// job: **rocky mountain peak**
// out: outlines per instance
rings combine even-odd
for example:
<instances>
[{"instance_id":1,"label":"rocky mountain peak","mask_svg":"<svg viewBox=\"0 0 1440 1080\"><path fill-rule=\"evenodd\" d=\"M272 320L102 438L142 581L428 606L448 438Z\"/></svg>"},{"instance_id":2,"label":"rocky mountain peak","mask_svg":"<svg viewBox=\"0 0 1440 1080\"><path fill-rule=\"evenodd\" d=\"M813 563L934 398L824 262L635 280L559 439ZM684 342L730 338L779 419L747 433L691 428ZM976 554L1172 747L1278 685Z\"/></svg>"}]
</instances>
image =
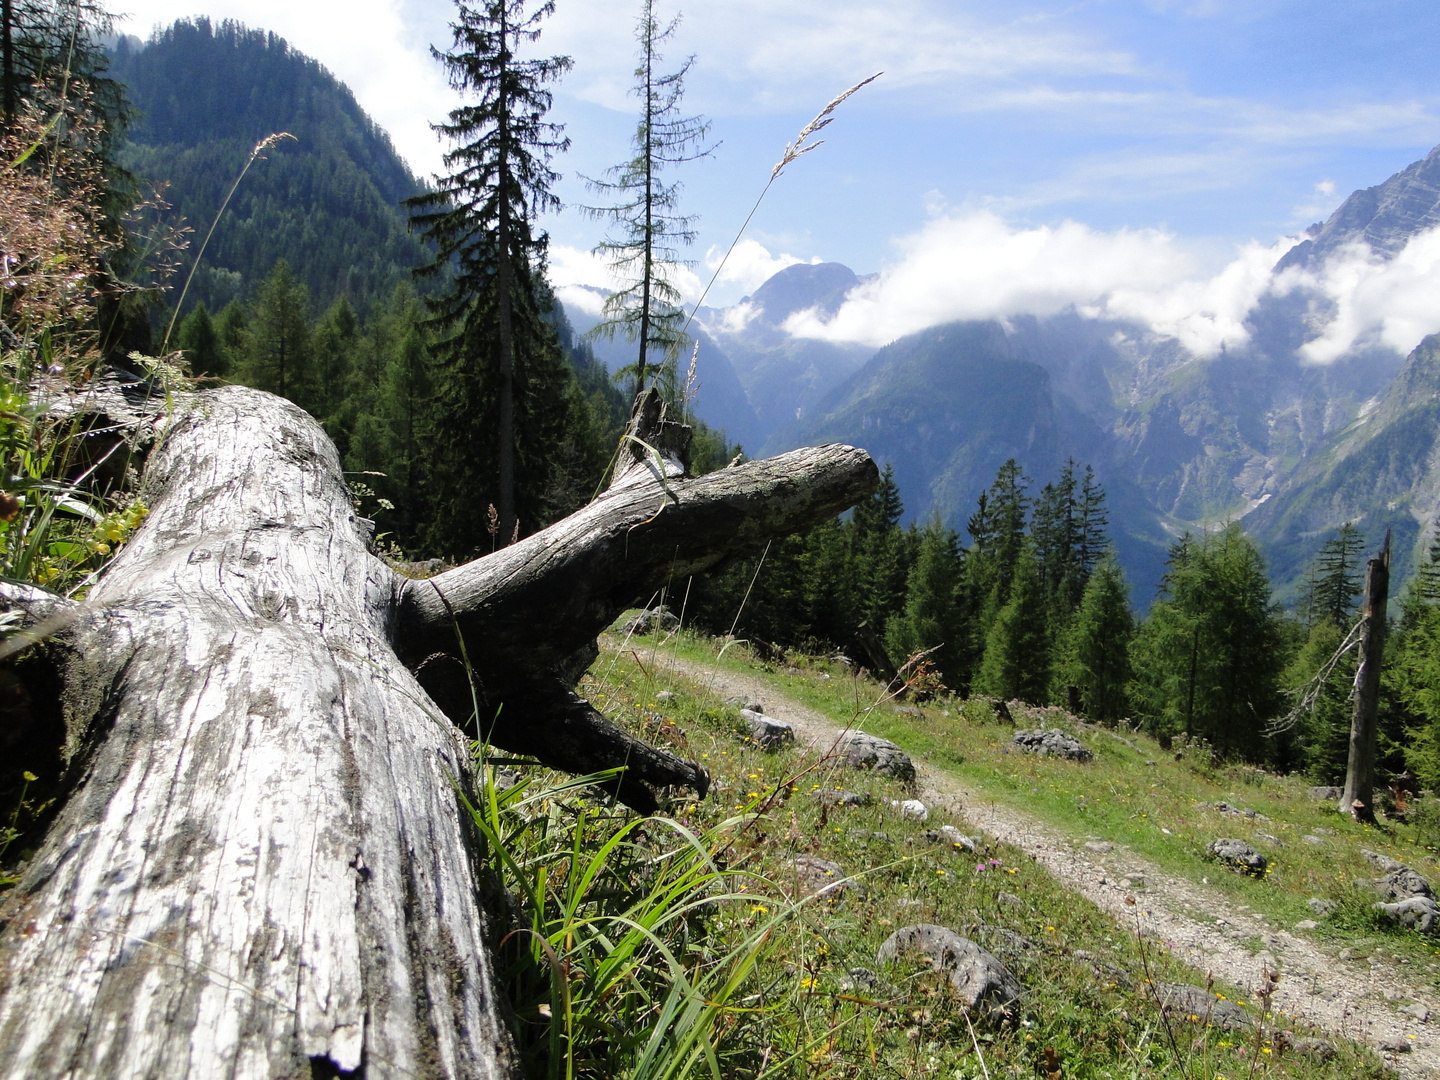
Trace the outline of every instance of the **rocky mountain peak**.
<instances>
[{"instance_id":1,"label":"rocky mountain peak","mask_svg":"<svg viewBox=\"0 0 1440 1080\"><path fill-rule=\"evenodd\" d=\"M1318 230L1309 231L1310 237L1289 251L1275 266L1276 273L1294 265L1303 267L1317 264L1346 244L1362 241L1386 257L1396 255L1415 234L1440 225L1440 145L1422 160L1413 163L1381 184L1353 192Z\"/></svg>"}]
</instances>

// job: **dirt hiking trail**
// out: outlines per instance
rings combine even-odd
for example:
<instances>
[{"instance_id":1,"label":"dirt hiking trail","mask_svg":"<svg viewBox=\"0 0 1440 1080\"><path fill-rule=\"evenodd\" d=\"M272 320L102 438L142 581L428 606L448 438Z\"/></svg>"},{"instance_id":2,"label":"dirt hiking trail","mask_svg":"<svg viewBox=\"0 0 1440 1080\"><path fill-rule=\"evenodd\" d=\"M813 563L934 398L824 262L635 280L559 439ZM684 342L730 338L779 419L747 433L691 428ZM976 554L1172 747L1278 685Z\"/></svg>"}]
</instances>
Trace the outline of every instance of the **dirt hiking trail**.
<instances>
[{"instance_id":1,"label":"dirt hiking trail","mask_svg":"<svg viewBox=\"0 0 1440 1080\"><path fill-rule=\"evenodd\" d=\"M1284 974L1271 1007L1333 1034L1369 1043L1403 1078L1440 1078L1440 1048L1428 1022L1399 1012L1386 996L1399 997L1400 990L1433 1013L1433 1023L1440 1023L1440 999L1431 988L1409 985L1411 970L1387 958L1360 963L1343 959L1236 906L1219 892L1171 875L1117 843L1104 852L1079 848L1038 819L1012 808L981 800L956 779L914 755L918 775L916 795L928 805L944 808L990 836L1023 850L1067 886L1114 916L1121 927L1140 932L1200 972L1251 989L1261 984L1267 970ZM722 697L742 695L765 705L765 713L793 725L798 745L827 753L845 728L823 714L781 694L760 678L718 669L659 651L648 658ZM1265 947L1257 953L1250 950L1257 939Z\"/></svg>"}]
</instances>

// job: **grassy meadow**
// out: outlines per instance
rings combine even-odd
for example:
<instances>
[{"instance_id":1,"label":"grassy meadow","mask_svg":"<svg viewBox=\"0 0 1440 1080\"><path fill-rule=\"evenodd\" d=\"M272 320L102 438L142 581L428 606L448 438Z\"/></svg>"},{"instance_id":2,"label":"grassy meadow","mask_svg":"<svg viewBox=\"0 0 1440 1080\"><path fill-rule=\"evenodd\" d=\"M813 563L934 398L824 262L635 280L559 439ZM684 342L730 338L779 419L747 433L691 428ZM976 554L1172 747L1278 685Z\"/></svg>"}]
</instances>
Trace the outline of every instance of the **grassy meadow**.
<instances>
[{"instance_id":1,"label":"grassy meadow","mask_svg":"<svg viewBox=\"0 0 1440 1080\"><path fill-rule=\"evenodd\" d=\"M1023 852L980 836L935 806L926 822L907 820L892 805L910 794L900 784L792 749L767 752L743 738L736 705L658 664L660 651L762 678L777 692L901 745L918 760L951 773L979 798L1024 808L1079 844L1095 837L1130 846L1171 873L1208 882L1277 927L1317 918L1314 936L1358 956L1385 953L1434 981L1437 951L1417 935L1376 924L1352 879L1377 874L1358 852L1366 846L1425 868L1427 851L1416 825L1362 827L1309 803L1306 782L1213 763L1201 746L1165 753L1142 735L1083 727L1076 731L1097 757L1087 766L1011 751L1010 733L986 703L937 699L903 712L837 661L794 655L764 664L745 648L687 634L662 638L609 638L580 689L600 708L652 742L701 761L713 774L711 794L670 806L671 821L640 823L569 781L521 765L516 810L495 809L515 864L499 870L512 892L525 892L531 933L511 947L510 981L533 1065L552 1076L1038 1077L1380 1077L1389 1071L1370 1051L1335 1038L1329 1061L1295 1049L1315 1034L1270 1013L1253 988L1211 984L1207 993L1243 1005L1255 1023L1234 1030L1158 1006L1156 987L1177 982L1206 987L1205 977L1060 884ZM893 930L917 923L939 923L990 948L1028 989L1009 1021L974 1020L956 1006L944 975L919 962L881 967L875 951ZM1248 839L1271 858L1272 872L1260 881L1229 873L1204 858L1203 845L1217 834ZM1054 710L1016 711L1017 724L1077 727ZM816 859L835 864L842 885L814 897ZM1264 814L1269 820L1222 815L1199 804L1222 800ZM839 789L867 797L863 806L829 806L819 793ZM1311 895L1339 900L1337 912L1320 920L1304 903ZM949 823L977 842L973 852L935 833Z\"/></svg>"}]
</instances>

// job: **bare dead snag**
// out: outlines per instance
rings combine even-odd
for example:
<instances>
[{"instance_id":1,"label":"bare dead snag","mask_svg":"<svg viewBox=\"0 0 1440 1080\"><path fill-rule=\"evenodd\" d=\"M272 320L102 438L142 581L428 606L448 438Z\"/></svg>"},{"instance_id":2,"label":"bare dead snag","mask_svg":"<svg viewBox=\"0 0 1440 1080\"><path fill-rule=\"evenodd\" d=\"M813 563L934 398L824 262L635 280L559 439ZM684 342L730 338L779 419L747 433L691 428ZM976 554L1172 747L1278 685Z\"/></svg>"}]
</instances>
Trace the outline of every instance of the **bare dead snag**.
<instances>
[{"instance_id":1,"label":"bare dead snag","mask_svg":"<svg viewBox=\"0 0 1440 1080\"><path fill-rule=\"evenodd\" d=\"M1342 810L1349 810L1358 821L1374 823L1374 778L1379 690L1386 630L1391 535L1388 531L1380 554L1367 562L1363 602L1359 660L1354 682L1352 725L1347 760L1347 772L1340 803Z\"/></svg>"},{"instance_id":2,"label":"bare dead snag","mask_svg":"<svg viewBox=\"0 0 1440 1080\"><path fill-rule=\"evenodd\" d=\"M618 612L660 584L845 508L874 487L877 469L863 452L839 446L802 451L694 480L628 474L594 504L526 541L422 583L404 580L371 553L369 526L356 514L333 447L314 420L279 398L236 386L184 399L148 465L148 517L62 635L64 797L20 883L0 900L0 1077L264 1077L348 1073L370 1077L516 1077L518 1068L492 971L474 844L457 792L473 785L468 740L455 724L471 718L469 673L455 662L457 626L467 644L496 742L578 771L624 764L615 794L633 805L654 805L653 787L706 784L701 770L635 740L573 694L576 661Z\"/></svg>"}]
</instances>

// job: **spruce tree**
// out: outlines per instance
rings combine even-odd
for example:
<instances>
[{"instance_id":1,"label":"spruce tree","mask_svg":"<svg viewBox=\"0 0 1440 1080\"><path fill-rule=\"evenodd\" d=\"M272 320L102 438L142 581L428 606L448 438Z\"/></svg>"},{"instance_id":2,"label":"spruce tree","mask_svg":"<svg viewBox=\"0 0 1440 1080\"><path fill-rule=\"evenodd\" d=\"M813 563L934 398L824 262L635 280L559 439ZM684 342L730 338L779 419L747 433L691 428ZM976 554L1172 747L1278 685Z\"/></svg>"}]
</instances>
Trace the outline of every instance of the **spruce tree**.
<instances>
[{"instance_id":1,"label":"spruce tree","mask_svg":"<svg viewBox=\"0 0 1440 1080\"><path fill-rule=\"evenodd\" d=\"M436 130L456 144L443 158L451 173L439 179L437 189L412 200L413 222L434 245L435 257L421 272L448 276L446 292L432 302L441 358L438 469L441 488L436 540L458 555L481 545L475 469L483 437L493 441L495 476L477 486L496 495L502 544L518 533L517 459L536 455L516 447L522 427L527 440L550 435L549 426L523 410L538 403L535 386L549 388L560 358L554 327L547 323L536 291L547 238L532 227L539 214L560 206L551 189L557 178L549 163L569 146L560 127L544 119L553 101L547 86L572 66L568 56L526 60L519 55L539 38L541 21L554 12L551 0L491 0L472 6L458 0L452 50L431 52L446 67L451 87L478 100L454 109Z\"/></svg>"},{"instance_id":2,"label":"spruce tree","mask_svg":"<svg viewBox=\"0 0 1440 1080\"><path fill-rule=\"evenodd\" d=\"M229 366L227 354L222 344L219 331L202 301L196 305L181 324L179 332L179 344L192 373L199 376L221 377L227 374Z\"/></svg>"},{"instance_id":3,"label":"spruce tree","mask_svg":"<svg viewBox=\"0 0 1440 1080\"><path fill-rule=\"evenodd\" d=\"M972 541L966 569L966 588L972 607L977 613L980 640L985 640L996 615L1008 603L1012 581L1021 552L1029 542L1026 536L1027 517L1030 505L1026 486L1029 481L1013 457L1001 466L991 487L980 496L976 514L967 522Z\"/></svg>"},{"instance_id":4,"label":"spruce tree","mask_svg":"<svg viewBox=\"0 0 1440 1080\"><path fill-rule=\"evenodd\" d=\"M1077 552L1077 562L1082 576L1086 581L1097 564L1109 549L1108 514L1105 491L1096 479L1093 467L1087 464L1081 484L1078 513L1079 525L1079 538Z\"/></svg>"},{"instance_id":5,"label":"spruce tree","mask_svg":"<svg viewBox=\"0 0 1440 1080\"><path fill-rule=\"evenodd\" d=\"M1006 700L1015 699L1038 704L1047 701L1050 678L1049 645L1045 622L1045 599L1039 576L1038 565L1030 545L1023 543L1016 559L1008 599L997 615L986 637L984 655L974 685L977 692Z\"/></svg>"},{"instance_id":6,"label":"spruce tree","mask_svg":"<svg viewBox=\"0 0 1440 1080\"><path fill-rule=\"evenodd\" d=\"M852 514L851 529L851 564L848 572L856 591L856 622L865 622L883 640L888 620L903 609L911 553L906 534L899 526L903 507L891 464L882 471L880 486L874 494L856 506ZM846 637L855 630L853 625L848 628Z\"/></svg>"},{"instance_id":7,"label":"spruce tree","mask_svg":"<svg viewBox=\"0 0 1440 1080\"><path fill-rule=\"evenodd\" d=\"M311 405L312 377L308 291L294 276L286 262L282 258L262 287L251 318L244 351L235 374L238 381L285 397L308 409Z\"/></svg>"},{"instance_id":8,"label":"spruce tree","mask_svg":"<svg viewBox=\"0 0 1440 1080\"><path fill-rule=\"evenodd\" d=\"M1079 603L1085 584L1085 571L1081 563L1082 545L1082 522L1075 475L1075 462L1071 459L1065 462L1057 480L1044 486L1034 505L1030 529L1033 539L1042 582L1052 614L1052 622L1058 624L1066 619Z\"/></svg>"},{"instance_id":9,"label":"spruce tree","mask_svg":"<svg viewBox=\"0 0 1440 1080\"><path fill-rule=\"evenodd\" d=\"M1135 627L1129 601L1129 590L1122 570L1112 553L1098 563L1089 577L1077 611L1061 645L1062 656L1058 665L1058 683L1079 688L1081 711L1087 718L1113 724L1130 715L1128 689L1131 678L1130 647Z\"/></svg>"},{"instance_id":10,"label":"spruce tree","mask_svg":"<svg viewBox=\"0 0 1440 1080\"><path fill-rule=\"evenodd\" d=\"M904 612L888 624L886 642L891 657L898 665L922 650L935 650L929 657L951 690L961 689L968 678L963 664L966 656L965 627L958 599L964 558L956 532L942 525L937 517L920 530L916 556L907 580Z\"/></svg>"},{"instance_id":11,"label":"spruce tree","mask_svg":"<svg viewBox=\"0 0 1440 1080\"><path fill-rule=\"evenodd\" d=\"M1347 522L1321 548L1313 561L1306 600L1306 621L1311 625L1322 620L1347 630L1355 621L1358 601L1363 587L1364 555L1364 534L1353 523Z\"/></svg>"},{"instance_id":12,"label":"spruce tree","mask_svg":"<svg viewBox=\"0 0 1440 1080\"><path fill-rule=\"evenodd\" d=\"M681 296L673 280L674 267L681 264L681 250L694 241L693 217L679 213L680 183L664 179L675 166L709 155L712 148L704 145L710 124L701 117L681 114L685 78L696 58L688 58L673 72L662 73L660 47L678 29L678 16L662 29L654 13L654 0L644 0L635 35L640 46L633 93L641 102L641 115L632 140L633 157L608 171L605 178L589 180L592 189L611 200L609 205L585 208L594 216L611 223L615 231L594 249L607 261L621 286L606 299L602 320L591 332L611 339L618 331L638 347L634 372L636 393L643 387L651 367L674 362L689 340L683 335L684 314L680 306ZM659 353L658 365L651 364L651 351Z\"/></svg>"},{"instance_id":13,"label":"spruce tree","mask_svg":"<svg viewBox=\"0 0 1440 1080\"><path fill-rule=\"evenodd\" d=\"M332 305L315 328L312 338L314 389L314 414L323 419L332 415L343 403L351 363L357 350L361 333L360 322L347 297L342 297Z\"/></svg>"}]
</instances>

